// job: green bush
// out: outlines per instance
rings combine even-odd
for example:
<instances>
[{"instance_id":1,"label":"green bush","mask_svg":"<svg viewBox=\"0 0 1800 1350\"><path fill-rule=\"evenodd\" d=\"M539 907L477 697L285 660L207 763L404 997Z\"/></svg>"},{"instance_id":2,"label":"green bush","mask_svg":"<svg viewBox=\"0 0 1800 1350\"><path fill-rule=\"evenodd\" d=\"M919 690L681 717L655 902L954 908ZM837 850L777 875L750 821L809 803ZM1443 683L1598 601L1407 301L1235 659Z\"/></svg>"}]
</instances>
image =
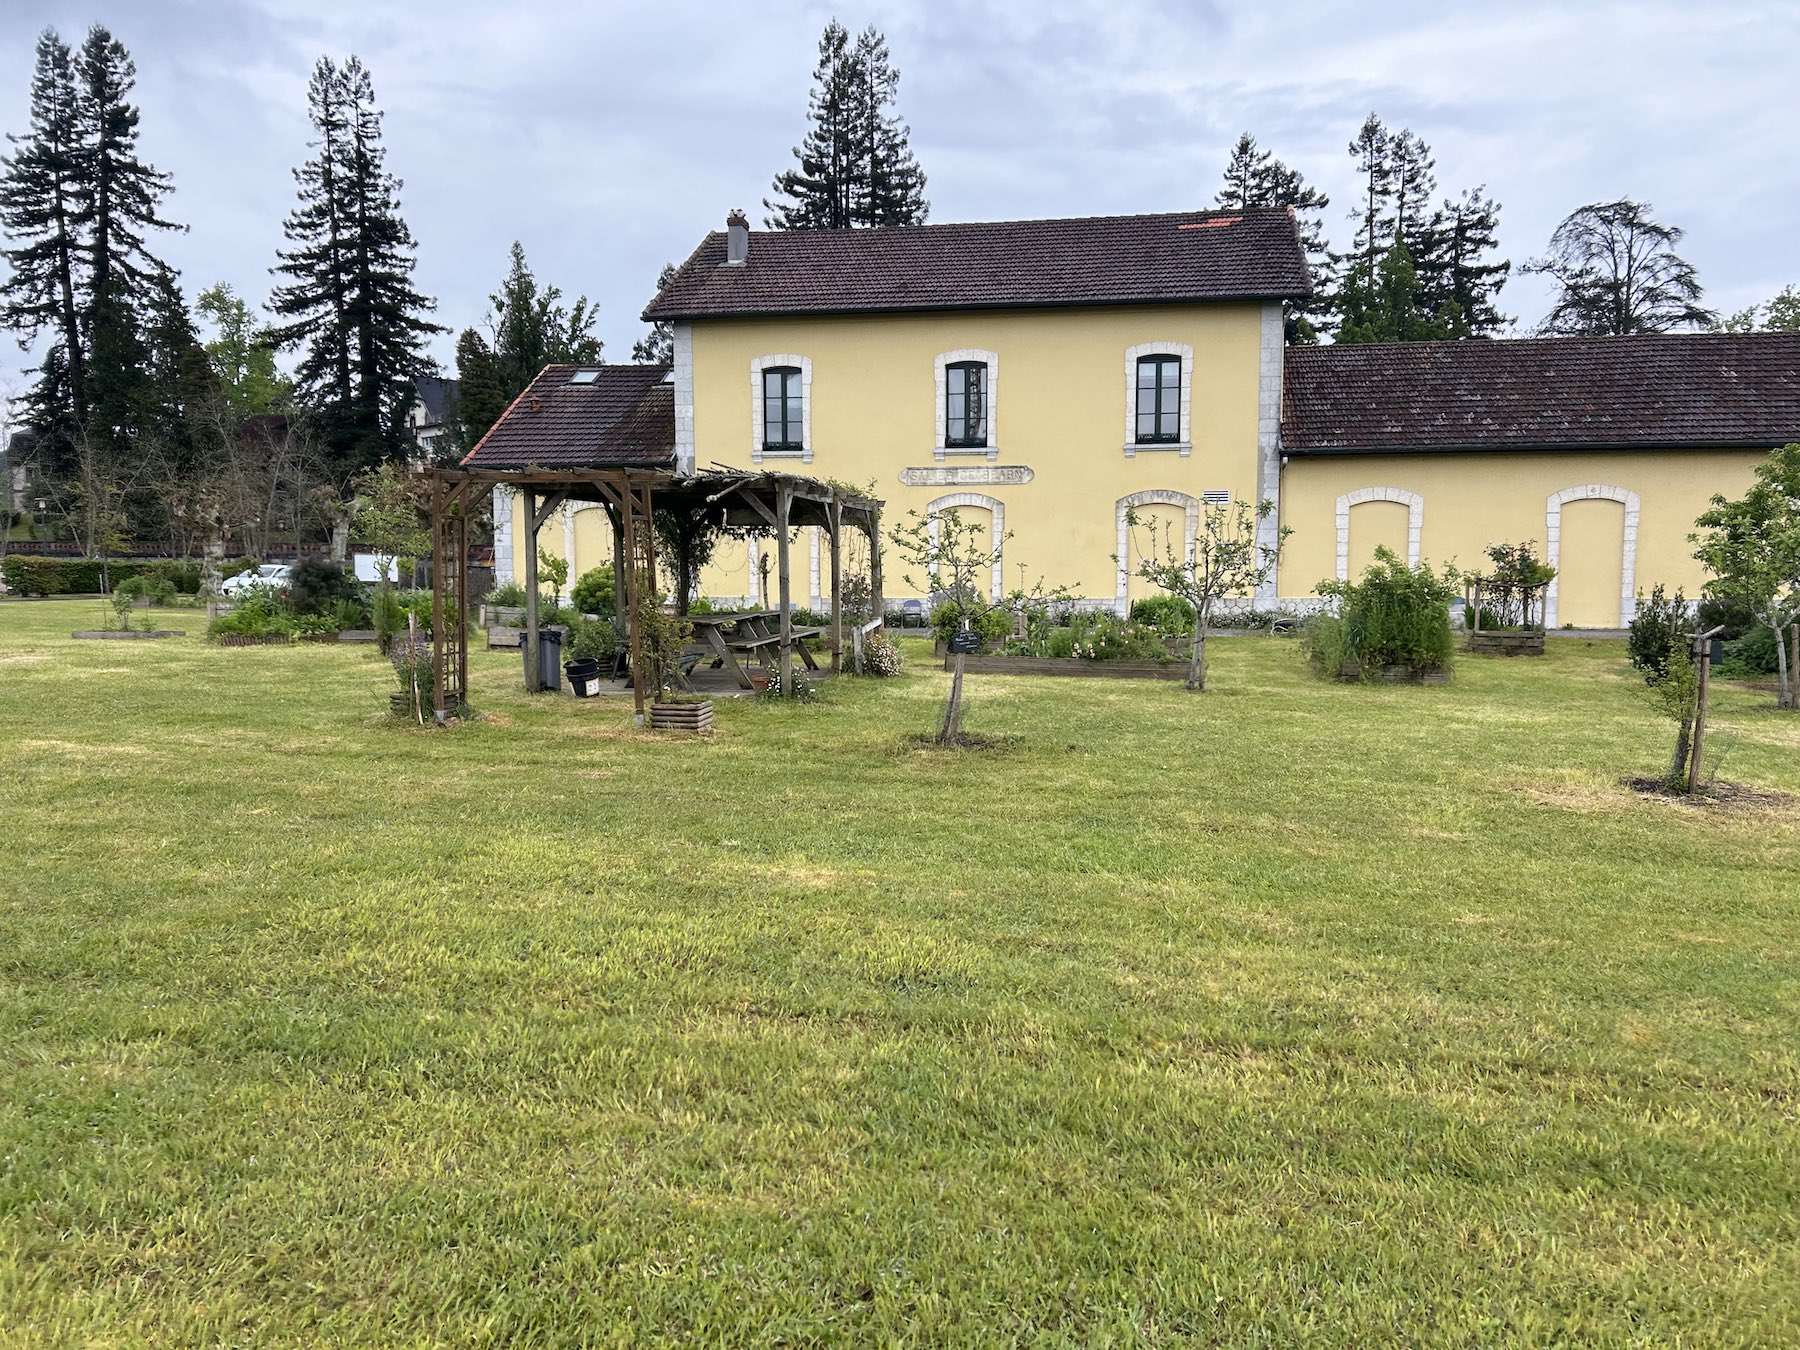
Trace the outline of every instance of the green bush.
<instances>
[{"instance_id":1,"label":"green bush","mask_svg":"<svg viewBox=\"0 0 1800 1350\"><path fill-rule=\"evenodd\" d=\"M1129 617L1134 622L1154 629L1167 636L1188 637L1193 633L1196 617L1195 610L1190 602L1180 596L1164 593L1142 598L1132 603Z\"/></svg>"},{"instance_id":2,"label":"green bush","mask_svg":"<svg viewBox=\"0 0 1800 1350\"><path fill-rule=\"evenodd\" d=\"M1640 594L1634 617L1629 627L1628 654L1631 665L1643 673L1647 683L1654 686L1667 677L1672 656L1687 645L1693 621L1692 607L1679 588L1671 598L1659 582L1646 597Z\"/></svg>"},{"instance_id":3,"label":"green bush","mask_svg":"<svg viewBox=\"0 0 1800 1350\"><path fill-rule=\"evenodd\" d=\"M978 605L967 607L971 626L982 638L984 646L1002 643L1012 632L1012 618L1008 611L1001 609L989 610ZM946 600L931 611L930 620L939 641L948 642L952 634L961 630L966 606L957 600Z\"/></svg>"},{"instance_id":4,"label":"green bush","mask_svg":"<svg viewBox=\"0 0 1800 1350\"><path fill-rule=\"evenodd\" d=\"M1759 622L1750 606L1737 598L1724 599L1708 596L1698 602L1693 626L1696 631L1705 631L1722 626L1724 631L1718 635L1726 642L1745 636L1758 626Z\"/></svg>"},{"instance_id":5,"label":"green bush","mask_svg":"<svg viewBox=\"0 0 1800 1350\"><path fill-rule=\"evenodd\" d=\"M525 606L527 595L524 585L515 581L510 581L495 587L486 594L483 601L490 606L512 608L521 608ZM576 589L579 593L579 582Z\"/></svg>"},{"instance_id":6,"label":"green bush","mask_svg":"<svg viewBox=\"0 0 1800 1350\"><path fill-rule=\"evenodd\" d=\"M1373 562L1358 582L1332 580L1318 585L1316 593L1338 602L1338 625L1309 620L1306 649L1325 674L1336 677L1346 661L1353 662L1365 676L1382 666L1400 665L1419 673L1447 669L1451 663L1453 643L1448 606L1459 592L1459 575L1454 567L1446 567L1441 575L1424 562L1410 568L1388 549L1378 548Z\"/></svg>"},{"instance_id":7,"label":"green bush","mask_svg":"<svg viewBox=\"0 0 1800 1350\"><path fill-rule=\"evenodd\" d=\"M255 591L228 613L219 616L209 623L207 633L209 639L236 636L260 637L293 636L298 630L294 619L282 602L270 594Z\"/></svg>"},{"instance_id":8,"label":"green bush","mask_svg":"<svg viewBox=\"0 0 1800 1350\"><path fill-rule=\"evenodd\" d=\"M322 555L306 555L293 565L287 585L292 606L297 613L308 614L324 612L341 599L354 598L361 590L353 576L347 575L342 565Z\"/></svg>"},{"instance_id":9,"label":"green bush","mask_svg":"<svg viewBox=\"0 0 1800 1350\"><path fill-rule=\"evenodd\" d=\"M604 618L612 617L616 613L614 568L609 562L586 571L576 580L570 594L571 605L577 613L591 614ZM525 603L523 587L517 587L519 597L516 601L496 602L521 605Z\"/></svg>"},{"instance_id":10,"label":"green bush","mask_svg":"<svg viewBox=\"0 0 1800 1350\"><path fill-rule=\"evenodd\" d=\"M1768 625L1760 625L1751 629L1742 636L1723 644L1721 660L1713 666L1713 672L1721 677L1735 679L1756 678L1776 673L1778 668L1776 632Z\"/></svg>"},{"instance_id":11,"label":"green bush","mask_svg":"<svg viewBox=\"0 0 1800 1350\"><path fill-rule=\"evenodd\" d=\"M626 640L623 633L613 620L607 618L591 619L579 615L572 624L563 649L567 659L594 658L605 664L611 662Z\"/></svg>"},{"instance_id":12,"label":"green bush","mask_svg":"<svg viewBox=\"0 0 1800 1350\"><path fill-rule=\"evenodd\" d=\"M1074 656L1091 661L1126 660L1166 662L1170 657L1161 631L1121 619L1114 613L1102 613L1079 616L1072 627Z\"/></svg>"},{"instance_id":13,"label":"green bush","mask_svg":"<svg viewBox=\"0 0 1800 1350\"><path fill-rule=\"evenodd\" d=\"M42 557L24 554L8 554L0 563L0 572L9 590L26 595L91 594L102 592L102 563L95 559ZM194 594L199 590L200 570L197 564L165 560L109 560L104 572L113 587L141 575L167 580L177 593Z\"/></svg>"}]
</instances>

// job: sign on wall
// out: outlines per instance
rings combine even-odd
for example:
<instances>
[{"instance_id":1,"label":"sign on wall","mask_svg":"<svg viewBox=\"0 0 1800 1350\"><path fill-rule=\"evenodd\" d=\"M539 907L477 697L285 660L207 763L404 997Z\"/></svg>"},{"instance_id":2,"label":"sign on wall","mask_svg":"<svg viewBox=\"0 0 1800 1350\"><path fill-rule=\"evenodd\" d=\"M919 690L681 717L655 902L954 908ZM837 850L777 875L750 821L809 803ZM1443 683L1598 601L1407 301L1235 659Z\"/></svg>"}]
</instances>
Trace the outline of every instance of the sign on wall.
<instances>
[{"instance_id":1,"label":"sign on wall","mask_svg":"<svg viewBox=\"0 0 1800 1350\"><path fill-rule=\"evenodd\" d=\"M1032 481L1036 474L1030 467L1022 465L967 465L969 466L912 467L903 468L898 475L903 485L939 487L989 485L1023 485Z\"/></svg>"}]
</instances>

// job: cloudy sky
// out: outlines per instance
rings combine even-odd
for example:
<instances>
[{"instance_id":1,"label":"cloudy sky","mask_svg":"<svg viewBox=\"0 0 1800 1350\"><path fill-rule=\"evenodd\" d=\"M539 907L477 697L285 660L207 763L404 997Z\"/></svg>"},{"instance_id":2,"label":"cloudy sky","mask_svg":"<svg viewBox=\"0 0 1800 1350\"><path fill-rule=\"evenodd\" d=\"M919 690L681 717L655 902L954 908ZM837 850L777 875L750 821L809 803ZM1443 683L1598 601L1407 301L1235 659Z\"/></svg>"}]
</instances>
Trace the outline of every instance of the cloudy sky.
<instances>
[{"instance_id":1,"label":"cloudy sky","mask_svg":"<svg viewBox=\"0 0 1800 1350\"><path fill-rule=\"evenodd\" d=\"M1431 143L1444 191L1482 184L1501 202L1504 250L1515 262L1540 251L1559 218L1581 203L1633 195L1680 228L1715 308L1738 309L1800 279L1792 81L1800 65L1800 5L1791 0L1694 0L1326 3L1322 0L1027 0L1023 3L589 3L532 6L459 0L7 0L0 8L0 129L23 129L34 38L48 24L75 43L91 22L106 23L136 58L145 154L177 181L170 212L192 230L164 245L191 293L218 279L261 301L307 137L303 86L317 56L358 54L372 70L409 224L420 242L418 280L453 328L478 323L516 237L541 277L599 301L608 356L626 360L660 263L681 257L735 205L761 220L761 199L801 136L817 34L829 15L885 31L902 76L901 99L937 221L1180 210L1210 203L1229 144L1246 128L1330 193L1333 240L1348 240L1352 174L1344 146L1369 110ZM1501 306L1528 328L1547 308L1541 280L1509 285Z\"/></svg>"}]
</instances>

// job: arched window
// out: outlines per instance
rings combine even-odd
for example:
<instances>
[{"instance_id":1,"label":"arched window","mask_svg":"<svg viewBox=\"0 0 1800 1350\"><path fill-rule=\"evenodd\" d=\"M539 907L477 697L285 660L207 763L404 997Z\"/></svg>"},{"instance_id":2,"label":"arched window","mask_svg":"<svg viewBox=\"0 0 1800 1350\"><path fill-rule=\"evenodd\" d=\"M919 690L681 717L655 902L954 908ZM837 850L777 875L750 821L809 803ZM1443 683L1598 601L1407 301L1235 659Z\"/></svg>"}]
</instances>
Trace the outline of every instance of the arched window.
<instances>
[{"instance_id":1,"label":"arched window","mask_svg":"<svg viewBox=\"0 0 1800 1350\"><path fill-rule=\"evenodd\" d=\"M945 366L945 447L984 448L988 443L988 367L984 361L963 360Z\"/></svg>"},{"instance_id":2,"label":"arched window","mask_svg":"<svg viewBox=\"0 0 1800 1350\"><path fill-rule=\"evenodd\" d=\"M802 372L798 367L776 366L762 369L762 448L765 453L795 453L804 451L804 398Z\"/></svg>"},{"instance_id":3,"label":"arched window","mask_svg":"<svg viewBox=\"0 0 1800 1350\"><path fill-rule=\"evenodd\" d=\"M1178 355L1158 354L1139 358L1136 366L1135 441L1139 444L1178 443L1181 439L1181 389L1182 361Z\"/></svg>"}]
</instances>

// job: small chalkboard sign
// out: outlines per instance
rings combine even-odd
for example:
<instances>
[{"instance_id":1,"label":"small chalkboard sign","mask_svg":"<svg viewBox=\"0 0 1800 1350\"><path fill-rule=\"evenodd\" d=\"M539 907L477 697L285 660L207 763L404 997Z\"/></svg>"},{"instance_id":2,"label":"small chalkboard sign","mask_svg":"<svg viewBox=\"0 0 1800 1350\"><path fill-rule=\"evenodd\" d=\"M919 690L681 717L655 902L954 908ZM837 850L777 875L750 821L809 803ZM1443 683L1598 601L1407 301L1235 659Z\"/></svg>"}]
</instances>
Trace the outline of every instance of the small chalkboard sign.
<instances>
[{"instance_id":1,"label":"small chalkboard sign","mask_svg":"<svg viewBox=\"0 0 1800 1350\"><path fill-rule=\"evenodd\" d=\"M953 632L949 642L949 651L954 654L973 654L979 652L982 644L980 635L972 630Z\"/></svg>"}]
</instances>

